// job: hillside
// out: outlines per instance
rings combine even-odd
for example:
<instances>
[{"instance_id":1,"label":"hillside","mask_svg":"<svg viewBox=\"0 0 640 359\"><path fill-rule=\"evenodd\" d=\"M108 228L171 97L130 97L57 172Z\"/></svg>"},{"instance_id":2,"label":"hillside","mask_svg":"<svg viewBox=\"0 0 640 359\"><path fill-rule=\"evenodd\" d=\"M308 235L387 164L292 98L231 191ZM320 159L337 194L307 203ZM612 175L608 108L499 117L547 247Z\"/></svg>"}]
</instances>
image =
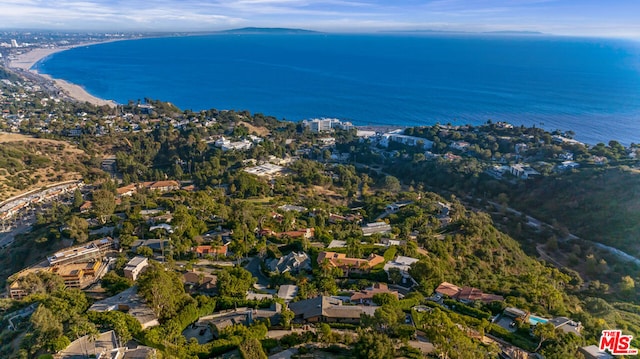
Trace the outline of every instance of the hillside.
<instances>
[{"instance_id":1,"label":"hillside","mask_svg":"<svg viewBox=\"0 0 640 359\"><path fill-rule=\"evenodd\" d=\"M549 223L556 222L565 227L571 232L585 239L598 242L615 247L637 257L640 256L640 241L637 240L640 236L640 175L637 171L623 168L614 168L606 169L592 168L558 177L547 177L528 191L520 193L512 202L519 209L526 210L526 212Z\"/></svg>"},{"instance_id":2,"label":"hillside","mask_svg":"<svg viewBox=\"0 0 640 359\"><path fill-rule=\"evenodd\" d=\"M46 139L42 139L16 134L0 133L0 201L20 193L39 188L45 185L62 181L77 179L81 177L81 173L84 169L82 162L89 158L85 153L66 142Z\"/></svg>"}]
</instances>

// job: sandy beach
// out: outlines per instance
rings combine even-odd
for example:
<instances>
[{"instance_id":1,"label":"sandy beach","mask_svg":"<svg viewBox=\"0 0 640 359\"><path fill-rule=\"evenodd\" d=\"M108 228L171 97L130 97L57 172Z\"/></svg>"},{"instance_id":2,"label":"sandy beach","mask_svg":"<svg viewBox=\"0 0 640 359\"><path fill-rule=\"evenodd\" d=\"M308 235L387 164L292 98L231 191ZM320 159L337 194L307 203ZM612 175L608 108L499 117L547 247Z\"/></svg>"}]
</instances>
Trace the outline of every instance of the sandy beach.
<instances>
[{"instance_id":1,"label":"sandy beach","mask_svg":"<svg viewBox=\"0 0 640 359\"><path fill-rule=\"evenodd\" d=\"M32 68L37 62L53 54L76 47L93 45L98 43L88 43L84 44L79 44L75 46L69 46L53 48L37 48L18 56L10 62L9 67L16 69L20 69L25 71L29 71L54 82L58 88L72 98L82 102L88 102L97 106L102 106L107 105L113 107L117 106L114 101L106 100L97 97L90 94L81 86L59 79L55 79L48 75L39 73Z\"/></svg>"}]
</instances>

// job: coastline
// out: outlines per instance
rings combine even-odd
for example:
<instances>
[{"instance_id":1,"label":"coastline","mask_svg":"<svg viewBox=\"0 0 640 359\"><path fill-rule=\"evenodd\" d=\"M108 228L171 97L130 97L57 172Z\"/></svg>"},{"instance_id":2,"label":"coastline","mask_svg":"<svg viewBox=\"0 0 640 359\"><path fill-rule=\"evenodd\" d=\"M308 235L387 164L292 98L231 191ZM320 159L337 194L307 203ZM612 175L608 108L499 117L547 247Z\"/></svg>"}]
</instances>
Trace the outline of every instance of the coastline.
<instances>
[{"instance_id":1,"label":"coastline","mask_svg":"<svg viewBox=\"0 0 640 359\"><path fill-rule=\"evenodd\" d=\"M36 48L18 56L9 62L9 67L21 71L27 71L54 83L57 88L71 98L81 102L88 102L97 106L105 106L116 107L117 103L113 101L100 98L90 94L82 86L60 79L53 78L49 75L40 73L32 67L47 57L60 52L79 47L100 44L122 40L118 39L114 40L87 43L83 43L75 45L52 48Z\"/></svg>"}]
</instances>

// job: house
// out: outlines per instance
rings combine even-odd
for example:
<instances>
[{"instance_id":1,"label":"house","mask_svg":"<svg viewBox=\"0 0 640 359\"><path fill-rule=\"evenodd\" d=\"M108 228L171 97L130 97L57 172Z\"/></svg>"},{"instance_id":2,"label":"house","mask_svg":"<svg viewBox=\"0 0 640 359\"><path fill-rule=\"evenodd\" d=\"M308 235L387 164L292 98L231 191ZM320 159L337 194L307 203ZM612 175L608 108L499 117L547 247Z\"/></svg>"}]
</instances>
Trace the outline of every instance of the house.
<instances>
[{"instance_id":1,"label":"house","mask_svg":"<svg viewBox=\"0 0 640 359\"><path fill-rule=\"evenodd\" d=\"M568 318L564 317L556 317L548 321L553 324L556 329L561 329L565 334L572 333L576 335L579 336L582 329L582 325L581 322L576 322Z\"/></svg>"},{"instance_id":2,"label":"house","mask_svg":"<svg viewBox=\"0 0 640 359\"><path fill-rule=\"evenodd\" d=\"M219 246L211 245L202 245L192 248L192 252L195 252L198 258L202 258L209 255L215 257L222 256L226 256L228 252L228 242Z\"/></svg>"},{"instance_id":3,"label":"house","mask_svg":"<svg viewBox=\"0 0 640 359\"><path fill-rule=\"evenodd\" d=\"M58 252L51 256L47 257L50 266L75 263L93 262L101 258L104 254L104 252L113 248L116 242L111 239L112 238L106 237L105 238L87 243L81 246L67 248Z\"/></svg>"},{"instance_id":4,"label":"house","mask_svg":"<svg viewBox=\"0 0 640 359\"><path fill-rule=\"evenodd\" d=\"M448 146L451 148L460 151L465 151L469 148L470 144L470 143L463 141L454 141Z\"/></svg>"},{"instance_id":5,"label":"house","mask_svg":"<svg viewBox=\"0 0 640 359\"><path fill-rule=\"evenodd\" d=\"M90 211L93 207L92 202L90 201L86 201L79 207L80 213L86 213Z\"/></svg>"},{"instance_id":6,"label":"house","mask_svg":"<svg viewBox=\"0 0 640 359\"><path fill-rule=\"evenodd\" d=\"M124 274L125 278L128 278L135 281L140 273L149 265L147 257L136 256L127 263L124 269Z\"/></svg>"},{"instance_id":7,"label":"house","mask_svg":"<svg viewBox=\"0 0 640 359\"><path fill-rule=\"evenodd\" d=\"M363 236L370 236L374 234L386 234L391 232L391 227L388 223L382 222L374 222L372 223L368 223L361 227L361 228L363 232Z\"/></svg>"},{"instance_id":8,"label":"house","mask_svg":"<svg viewBox=\"0 0 640 359\"><path fill-rule=\"evenodd\" d=\"M134 241L131 245L131 252L137 252L138 248L143 246L151 248L154 252L158 253L162 253L165 248L169 248L169 239L148 239L146 240L138 240Z\"/></svg>"},{"instance_id":9,"label":"house","mask_svg":"<svg viewBox=\"0 0 640 359\"><path fill-rule=\"evenodd\" d=\"M194 271L187 271L182 276L182 280L185 285L189 286L193 289L201 291L210 291L215 289L217 281L217 276L211 274L206 272Z\"/></svg>"},{"instance_id":10,"label":"house","mask_svg":"<svg viewBox=\"0 0 640 359\"><path fill-rule=\"evenodd\" d=\"M567 160L560 163L557 167L558 170L562 171L574 169L580 167L580 164L576 162L569 160Z\"/></svg>"},{"instance_id":11,"label":"house","mask_svg":"<svg viewBox=\"0 0 640 359\"><path fill-rule=\"evenodd\" d=\"M600 348L596 345L591 345L589 346L581 347L577 350L584 355L585 359L612 359L615 357L614 356L604 351L599 349Z\"/></svg>"},{"instance_id":12,"label":"house","mask_svg":"<svg viewBox=\"0 0 640 359\"><path fill-rule=\"evenodd\" d=\"M524 311L514 307L508 307L504 309L503 314L505 316L515 319L521 318L524 319L528 316L528 313Z\"/></svg>"},{"instance_id":13,"label":"house","mask_svg":"<svg viewBox=\"0 0 640 359\"><path fill-rule=\"evenodd\" d=\"M324 322L339 323L350 323L355 324L359 323L362 314L373 316L376 308L371 306L349 305L342 305L342 300L324 296L318 296L318 297L288 304L289 308L295 315L294 320L299 322L310 323Z\"/></svg>"},{"instance_id":14,"label":"house","mask_svg":"<svg viewBox=\"0 0 640 359\"><path fill-rule=\"evenodd\" d=\"M521 179L529 179L539 175L541 174L529 166L528 165L520 164L515 164L510 166L510 170L511 174Z\"/></svg>"},{"instance_id":15,"label":"house","mask_svg":"<svg viewBox=\"0 0 640 359\"><path fill-rule=\"evenodd\" d=\"M378 265L384 263L384 259L383 257L372 253L370 256L364 259L347 257L346 254L331 252L320 252L317 259L318 264L322 265L325 259L330 266L342 269L346 277L351 272L365 272Z\"/></svg>"},{"instance_id":16,"label":"house","mask_svg":"<svg viewBox=\"0 0 640 359\"><path fill-rule=\"evenodd\" d=\"M417 284L408 272L411 265L419 261L419 259L410 257L402 256L397 256L394 260L389 262L385 263L384 270L388 274L390 269L397 268L400 272L402 276L402 282L401 284L407 287L410 287Z\"/></svg>"},{"instance_id":17,"label":"house","mask_svg":"<svg viewBox=\"0 0 640 359\"><path fill-rule=\"evenodd\" d=\"M9 281L10 283L7 287L7 292L9 293L9 297L14 300L20 300L32 293L33 287L21 279L33 273L36 274L39 272L48 270L48 267L44 266L35 266L24 269L10 277Z\"/></svg>"},{"instance_id":18,"label":"house","mask_svg":"<svg viewBox=\"0 0 640 359\"><path fill-rule=\"evenodd\" d=\"M438 202L439 212L436 216L440 223L440 226L446 226L450 224L452 220L450 216L451 210L451 205L446 203Z\"/></svg>"},{"instance_id":19,"label":"house","mask_svg":"<svg viewBox=\"0 0 640 359\"><path fill-rule=\"evenodd\" d=\"M372 305L373 301L373 297L377 294L384 293L388 293L394 296L399 299L399 295L397 291L389 290L386 283L376 283L370 288L365 289L358 292L353 293L349 300L353 303Z\"/></svg>"},{"instance_id":20,"label":"house","mask_svg":"<svg viewBox=\"0 0 640 359\"><path fill-rule=\"evenodd\" d=\"M100 358L144 359L156 357L156 349L150 347L138 345L134 348L124 347L119 346L119 341L117 336L113 330L101 334L93 338L89 335L84 336L74 341L66 348L55 355L56 359L74 359L90 357Z\"/></svg>"},{"instance_id":21,"label":"house","mask_svg":"<svg viewBox=\"0 0 640 359\"><path fill-rule=\"evenodd\" d=\"M245 167L244 171L250 174L256 175L262 177L272 177L282 173L285 169L285 167L269 163L265 163L254 167L246 168Z\"/></svg>"},{"instance_id":22,"label":"house","mask_svg":"<svg viewBox=\"0 0 640 359\"><path fill-rule=\"evenodd\" d=\"M302 238L310 239L314 238L315 234L315 228L306 228L299 230L276 233L274 235L279 238L289 237L290 238L299 238L304 237Z\"/></svg>"},{"instance_id":23,"label":"house","mask_svg":"<svg viewBox=\"0 0 640 359\"><path fill-rule=\"evenodd\" d=\"M292 252L287 255L280 258L275 258L267 262L267 266L270 271L280 273L287 273L285 272L297 273L303 270L307 271L311 271L311 261L309 256L304 252Z\"/></svg>"},{"instance_id":24,"label":"house","mask_svg":"<svg viewBox=\"0 0 640 359\"><path fill-rule=\"evenodd\" d=\"M384 147L388 147L391 142L395 142L400 143L407 146L418 146L424 149L432 149L433 142L425 138L405 135L400 133L405 131L401 129L382 134L379 140L379 144Z\"/></svg>"},{"instance_id":25,"label":"house","mask_svg":"<svg viewBox=\"0 0 640 359\"><path fill-rule=\"evenodd\" d=\"M159 325L159 322L157 317L153 311L137 293L138 289L138 286L133 286L116 295L94 303L88 310L90 311L103 312L116 310L125 312L133 316L141 325L143 329Z\"/></svg>"},{"instance_id":26,"label":"house","mask_svg":"<svg viewBox=\"0 0 640 359\"><path fill-rule=\"evenodd\" d=\"M215 337L219 337L220 332L225 328L236 324L249 325L259 319L264 320L269 320L272 325L276 325L279 321L282 305L276 302L272 304L269 308L263 309L255 309L243 307L221 312L219 312L199 318L197 322L194 324L196 328L212 328L212 332Z\"/></svg>"},{"instance_id":27,"label":"house","mask_svg":"<svg viewBox=\"0 0 640 359\"><path fill-rule=\"evenodd\" d=\"M67 288L75 288L82 289L94 283L98 278L101 267L104 271L101 260L97 260L92 262L65 264L55 266L50 268L51 272L58 275L63 279L64 283Z\"/></svg>"},{"instance_id":28,"label":"house","mask_svg":"<svg viewBox=\"0 0 640 359\"><path fill-rule=\"evenodd\" d=\"M477 301L481 301L485 303L489 303L495 301L504 301L504 296L483 293L480 289L466 286L461 288L453 284L447 282L443 282L436 288L435 292L442 296L446 296L464 303L471 303Z\"/></svg>"},{"instance_id":29,"label":"house","mask_svg":"<svg viewBox=\"0 0 640 359\"><path fill-rule=\"evenodd\" d=\"M156 190L162 192L166 192L175 190L180 189L180 184L176 181L170 180L168 181L161 181L149 183L147 182L144 183L144 187L148 188L150 190Z\"/></svg>"},{"instance_id":30,"label":"house","mask_svg":"<svg viewBox=\"0 0 640 359\"><path fill-rule=\"evenodd\" d=\"M120 197L125 196L131 196L137 192L137 188L136 184L129 184L129 185L121 187L116 189L116 195Z\"/></svg>"},{"instance_id":31,"label":"house","mask_svg":"<svg viewBox=\"0 0 640 359\"><path fill-rule=\"evenodd\" d=\"M336 141L337 140L333 137L325 137L323 138L319 138L318 141L323 147L330 147L335 145Z\"/></svg>"}]
</instances>

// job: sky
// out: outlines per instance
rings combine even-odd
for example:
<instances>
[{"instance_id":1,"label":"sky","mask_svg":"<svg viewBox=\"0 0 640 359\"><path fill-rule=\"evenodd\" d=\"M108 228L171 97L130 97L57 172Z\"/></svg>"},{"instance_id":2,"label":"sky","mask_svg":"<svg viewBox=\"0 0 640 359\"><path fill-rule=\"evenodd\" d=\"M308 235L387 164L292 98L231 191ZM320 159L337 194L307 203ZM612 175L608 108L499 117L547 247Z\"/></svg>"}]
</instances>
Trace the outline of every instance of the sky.
<instances>
[{"instance_id":1,"label":"sky","mask_svg":"<svg viewBox=\"0 0 640 359\"><path fill-rule=\"evenodd\" d=\"M86 30L95 31L202 31L219 30L250 26L263 27L289 27L334 32L366 32L392 30L484 31L535 31L561 35L623 37L640 39L640 0L317 0L61 0L0 0L0 29Z\"/></svg>"}]
</instances>

